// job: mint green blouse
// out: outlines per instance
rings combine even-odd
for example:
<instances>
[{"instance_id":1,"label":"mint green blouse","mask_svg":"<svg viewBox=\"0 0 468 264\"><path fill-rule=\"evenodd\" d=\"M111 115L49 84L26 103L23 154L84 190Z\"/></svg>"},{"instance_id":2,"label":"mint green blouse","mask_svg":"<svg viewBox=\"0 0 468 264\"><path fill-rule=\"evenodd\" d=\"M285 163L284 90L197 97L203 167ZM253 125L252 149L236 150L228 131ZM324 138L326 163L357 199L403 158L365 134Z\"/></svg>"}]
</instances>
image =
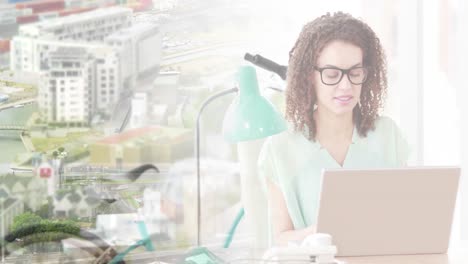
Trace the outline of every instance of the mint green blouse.
<instances>
[{"instance_id":1,"label":"mint green blouse","mask_svg":"<svg viewBox=\"0 0 468 264\"><path fill-rule=\"evenodd\" d=\"M288 131L269 137L265 142L260 153L258 162L259 176L268 178L280 188L284 196L288 211L295 229L305 228L316 223L320 190L321 173L323 168L342 168L326 150L317 142L310 141L301 133L289 129ZM409 155L408 143L393 120L387 117L380 117L376 122L375 130L369 131L367 137L360 137L355 127L352 140L342 167L343 168L387 168L405 166Z\"/></svg>"}]
</instances>

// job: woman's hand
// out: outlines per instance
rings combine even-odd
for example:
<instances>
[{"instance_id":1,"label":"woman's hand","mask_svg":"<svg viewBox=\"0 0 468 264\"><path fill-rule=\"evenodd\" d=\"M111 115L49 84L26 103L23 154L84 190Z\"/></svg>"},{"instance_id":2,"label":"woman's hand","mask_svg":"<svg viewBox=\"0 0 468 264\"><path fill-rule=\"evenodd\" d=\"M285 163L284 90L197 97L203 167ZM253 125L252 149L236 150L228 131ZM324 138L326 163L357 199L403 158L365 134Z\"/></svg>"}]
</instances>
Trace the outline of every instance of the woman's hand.
<instances>
[{"instance_id":1,"label":"woman's hand","mask_svg":"<svg viewBox=\"0 0 468 264\"><path fill-rule=\"evenodd\" d=\"M279 187L274 183L271 180L267 179L268 195L268 200L269 208L271 213L271 217L273 237L273 241L274 245L281 246L287 246L289 242L300 242L307 236L316 232L316 228L315 225L299 230L295 230L287 208L283 193Z\"/></svg>"}]
</instances>

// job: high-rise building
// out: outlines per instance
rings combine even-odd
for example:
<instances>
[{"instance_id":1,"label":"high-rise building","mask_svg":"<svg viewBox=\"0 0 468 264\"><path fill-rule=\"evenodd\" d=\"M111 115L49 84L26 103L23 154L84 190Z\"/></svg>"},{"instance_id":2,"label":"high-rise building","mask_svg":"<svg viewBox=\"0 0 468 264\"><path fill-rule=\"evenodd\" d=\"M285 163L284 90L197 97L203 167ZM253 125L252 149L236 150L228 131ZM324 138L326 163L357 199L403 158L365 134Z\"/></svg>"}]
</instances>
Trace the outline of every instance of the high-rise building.
<instances>
[{"instance_id":1,"label":"high-rise building","mask_svg":"<svg viewBox=\"0 0 468 264\"><path fill-rule=\"evenodd\" d=\"M20 27L19 32L19 36L34 38L44 38L64 40L68 39L77 40L96 41L102 40L107 36L122 28L130 27L131 23L131 17L132 11L130 8L118 7L111 7L109 8L98 9L78 15L73 15L26 25Z\"/></svg>"},{"instance_id":2,"label":"high-rise building","mask_svg":"<svg viewBox=\"0 0 468 264\"><path fill-rule=\"evenodd\" d=\"M44 50L48 47L40 47L41 40L78 41L83 42L102 41L106 37L123 28L128 28L131 24L131 18L132 10L128 8L116 7L100 9L76 15L68 16L32 24L24 25L19 28L19 35L13 38L11 42L10 57L10 69L16 71L30 71L35 72L43 70L40 65L47 59Z\"/></svg>"},{"instance_id":3,"label":"high-rise building","mask_svg":"<svg viewBox=\"0 0 468 264\"><path fill-rule=\"evenodd\" d=\"M102 48L98 49L90 50L91 54L94 59L95 71L95 81L93 90L96 94L92 97L95 98L93 108L100 112L108 113L111 108L112 110L119 98L122 86L122 74L121 67L122 63L119 52L108 46L103 45Z\"/></svg>"},{"instance_id":4,"label":"high-rise building","mask_svg":"<svg viewBox=\"0 0 468 264\"><path fill-rule=\"evenodd\" d=\"M89 83L91 68L87 57L88 55L86 49L78 47L59 47L56 51L50 52L50 63L49 70L43 73L39 86L38 99L39 106L49 121L54 122L69 122L88 123L90 110L88 111L92 104Z\"/></svg>"},{"instance_id":5,"label":"high-rise building","mask_svg":"<svg viewBox=\"0 0 468 264\"><path fill-rule=\"evenodd\" d=\"M162 36L156 23L140 23L132 25L132 10L128 8L112 7L28 25L20 26L19 35L12 39L10 53L10 68L14 71L23 71L40 73L42 77L39 86L39 105L49 122L70 122L88 124L96 113L109 114L118 100L121 92L125 90L130 91L135 89L137 78L157 72L161 60Z\"/></svg>"},{"instance_id":6,"label":"high-rise building","mask_svg":"<svg viewBox=\"0 0 468 264\"><path fill-rule=\"evenodd\" d=\"M118 99L120 83L119 60L117 52L108 46L100 44L76 43L66 43L45 41L41 44L48 46L47 63L43 65L44 71L42 72L38 96L39 107L46 117L49 122L73 122L77 123L88 124L91 119L93 113L101 111L105 112L114 106Z\"/></svg>"},{"instance_id":7,"label":"high-rise building","mask_svg":"<svg viewBox=\"0 0 468 264\"><path fill-rule=\"evenodd\" d=\"M132 10L128 8L112 7L75 15L28 25L20 26L19 35L12 39L10 54L10 66L12 70L17 71L36 72L41 74L38 99L40 108L50 122L71 122L88 124L93 114L100 111L109 112L117 101L122 83L120 62L121 56L116 49L102 43L104 38L122 29L130 27Z\"/></svg>"},{"instance_id":8,"label":"high-rise building","mask_svg":"<svg viewBox=\"0 0 468 264\"><path fill-rule=\"evenodd\" d=\"M150 74L158 70L162 56L162 35L157 24L148 22L144 23L139 23L135 24L130 27L117 31L105 38L105 42L116 49L119 50L122 61L121 68L123 82L125 87L132 89L135 87L137 78L144 76L146 74Z\"/></svg>"}]
</instances>

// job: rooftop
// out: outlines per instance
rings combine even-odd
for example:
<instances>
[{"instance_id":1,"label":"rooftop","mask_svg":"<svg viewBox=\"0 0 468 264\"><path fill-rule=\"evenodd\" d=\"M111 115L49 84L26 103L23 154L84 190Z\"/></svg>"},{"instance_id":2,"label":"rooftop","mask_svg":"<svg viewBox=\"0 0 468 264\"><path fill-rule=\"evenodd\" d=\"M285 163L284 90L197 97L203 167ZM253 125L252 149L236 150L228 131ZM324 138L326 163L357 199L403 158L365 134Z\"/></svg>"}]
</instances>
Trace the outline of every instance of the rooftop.
<instances>
[{"instance_id":1,"label":"rooftop","mask_svg":"<svg viewBox=\"0 0 468 264\"><path fill-rule=\"evenodd\" d=\"M125 15L129 15L132 13L132 9L123 7L110 7L106 8L102 8L96 9L92 11L57 18L43 21L27 25L21 26L20 31L24 30L28 31L28 29L34 30L38 29L47 30L52 30L64 27L73 24L80 23L101 18L115 16Z\"/></svg>"},{"instance_id":2,"label":"rooftop","mask_svg":"<svg viewBox=\"0 0 468 264\"><path fill-rule=\"evenodd\" d=\"M8 198L4 200L3 203L3 208L4 210L8 209L11 205L18 201L18 199L12 198Z\"/></svg>"},{"instance_id":3,"label":"rooftop","mask_svg":"<svg viewBox=\"0 0 468 264\"><path fill-rule=\"evenodd\" d=\"M138 128L129 130L122 133L107 137L97 142L101 144L119 144L132 142L141 141L145 138L152 139L154 140L158 137L165 137L176 140L185 137L186 133L190 131L189 129L157 126L148 126L146 127Z\"/></svg>"},{"instance_id":4,"label":"rooftop","mask_svg":"<svg viewBox=\"0 0 468 264\"><path fill-rule=\"evenodd\" d=\"M159 28L157 24L151 23L138 23L126 28L122 29L112 34L107 37L108 40L117 40L126 39L132 37L139 36L150 31L154 30L156 34L156 32L160 31L157 29Z\"/></svg>"}]
</instances>

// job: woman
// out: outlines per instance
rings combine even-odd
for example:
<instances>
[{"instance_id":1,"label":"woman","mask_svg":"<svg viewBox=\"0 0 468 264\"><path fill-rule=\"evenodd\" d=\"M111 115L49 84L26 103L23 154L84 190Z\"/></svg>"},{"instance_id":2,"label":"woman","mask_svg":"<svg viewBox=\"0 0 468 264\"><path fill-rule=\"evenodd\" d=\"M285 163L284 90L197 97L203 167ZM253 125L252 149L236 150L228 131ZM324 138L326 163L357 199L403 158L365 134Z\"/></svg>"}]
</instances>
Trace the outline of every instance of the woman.
<instances>
[{"instance_id":1,"label":"woman","mask_svg":"<svg viewBox=\"0 0 468 264\"><path fill-rule=\"evenodd\" d=\"M325 168L353 168L396 167L405 165L408 157L408 146L395 123L389 118L379 116L379 112L383 106L387 87L385 56L379 40L371 28L363 22L341 12L333 15L327 14L305 25L290 53L287 81L286 102L286 118L291 125L289 130L269 138L265 143L259 156L259 169L262 176L266 177L273 237L275 244L285 244L290 241L298 241L313 233L317 214L321 170Z\"/></svg>"}]
</instances>

